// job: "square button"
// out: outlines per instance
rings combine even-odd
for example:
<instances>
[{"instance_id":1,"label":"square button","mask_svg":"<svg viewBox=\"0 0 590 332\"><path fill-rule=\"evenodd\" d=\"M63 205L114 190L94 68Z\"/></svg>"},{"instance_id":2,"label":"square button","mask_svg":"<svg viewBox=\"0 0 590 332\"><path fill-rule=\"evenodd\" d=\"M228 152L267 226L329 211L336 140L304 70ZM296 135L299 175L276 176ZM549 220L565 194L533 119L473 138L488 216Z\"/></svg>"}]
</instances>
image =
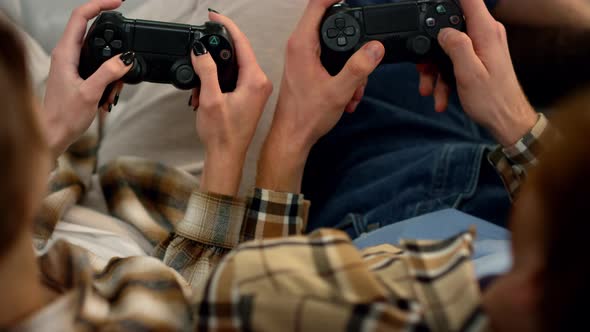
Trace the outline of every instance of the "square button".
<instances>
[{"instance_id":1,"label":"square button","mask_svg":"<svg viewBox=\"0 0 590 332\"><path fill-rule=\"evenodd\" d=\"M339 31L336 29L331 28L327 30L327 34L328 38L335 38L339 35Z\"/></svg>"},{"instance_id":2,"label":"square button","mask_svg":"<svg viewBox=\"0 0 590 332\"><path fill-rule=\"evenodd\" d=\"M431 28L436 26L436 20L433 18L431 17L426 19L426 25Z\"/></svg>"}]
</instances>

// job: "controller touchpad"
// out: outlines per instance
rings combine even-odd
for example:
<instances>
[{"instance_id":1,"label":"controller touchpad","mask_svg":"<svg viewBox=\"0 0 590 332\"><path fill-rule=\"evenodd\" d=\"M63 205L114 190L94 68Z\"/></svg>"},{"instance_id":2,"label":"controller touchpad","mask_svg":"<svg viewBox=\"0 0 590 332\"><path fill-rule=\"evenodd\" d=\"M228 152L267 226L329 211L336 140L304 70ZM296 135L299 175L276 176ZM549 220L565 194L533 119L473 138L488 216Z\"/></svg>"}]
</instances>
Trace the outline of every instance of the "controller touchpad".
<instances>
[{"instance_id":1,"label":"controller touchpad","mask_svg":"<svg viewBox=\"0 0 590 332\"><path fill-rule=\"evenodd\" d=\"M168 55L185 56L188 52L187 45L190 38L190 31L186 29L182 30L171 26L167 27L163 24L160 26L136 24L135 36L133 49L137 52Z\"/></svg>"},{"instance_id":2,"label":"controller touchpad","mask_svg":"<svg viewBox=\"0 0 590 332\"><path fill-rule=\"evenodd\" d=\"M419 8L414 4L407 5L403 5L383 7L373 7L364 9L365 30L368 35L384 34L389 33L415 31L419 29L419 24L418 19L420 16Z\"/></svg>"}]
</instances>

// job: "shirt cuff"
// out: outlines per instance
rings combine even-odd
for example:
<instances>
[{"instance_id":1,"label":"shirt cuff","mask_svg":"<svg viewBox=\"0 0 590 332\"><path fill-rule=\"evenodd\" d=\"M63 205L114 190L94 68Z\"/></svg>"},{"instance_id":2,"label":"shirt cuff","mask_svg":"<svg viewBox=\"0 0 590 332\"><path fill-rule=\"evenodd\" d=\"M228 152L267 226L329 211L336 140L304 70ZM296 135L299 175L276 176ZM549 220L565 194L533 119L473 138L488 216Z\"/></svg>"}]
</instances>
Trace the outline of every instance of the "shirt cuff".
<instances>
[{"instance_id":1,"label":"shirt cuff","mask_svg":"<svg viewBox=\"0 0 590 332\"><path fill-rule=\"evenodd\" d=\"M544 134L546 134L549 124L547 118L541 113L539 113L539 118L537 122L530 132L525 135L522 139L512 146L501 149L503 153L514 165L520 166L527 169L538 164L538 158L542 151L541 147Z\"/></svg>"},{"instance_id":2,"label":"shirt cuff","mask_svg":"<svg viewBox=\"0 0 590 332\"><path fill-rule=\"evenodd\" d=\"M246 240L253 240L282 237L302 234L306 226L310 203L304 199L304 195L299 194L278 192L264 189L256 188L253 192L246 219L246 223L244 231L244 236Z\"/></svg>"},{"instance_id":3,"label":"shirt cuff","mask_svg":"<svg viewBox=\"0 0 590 332\"><path fill-rule=\"evenodd\" d=\"M246 200L236 198L227 196L209 193L202 193L195 190L190 197L184 219L176 226L176 234L199 243L230 249L235 247L241 242L241 231L247 208Z\"/></svg>"}]
</instances>

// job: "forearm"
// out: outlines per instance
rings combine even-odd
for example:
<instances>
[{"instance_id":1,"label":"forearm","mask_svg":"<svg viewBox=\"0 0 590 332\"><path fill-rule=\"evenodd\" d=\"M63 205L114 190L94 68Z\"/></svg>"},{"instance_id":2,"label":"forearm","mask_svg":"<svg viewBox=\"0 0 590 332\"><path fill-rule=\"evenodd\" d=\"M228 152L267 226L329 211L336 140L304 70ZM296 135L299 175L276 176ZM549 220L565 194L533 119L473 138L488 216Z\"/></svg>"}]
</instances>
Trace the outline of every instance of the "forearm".
<instances>
[{"instance_id":1,"label":"forearm","mask_svg":"<svg viewBox=\"0 0 590 332\"><path fill-rule=\"evenodd\" d=\"M211 151L206 154L204 167L201 180L200 191L206 193L212 193L229 196L237 196L241 182L243 166L245 161L245 153L235 153L215 151Z\"/></svg>"},{"instance_id":2,"label":"forearm","mask_svg":"<svg viewBox=\"0 0 590 332\"><path fill-rule=\"evenodd\" d=\"M263 147L258 165L257 181L256 184L258 188L262 188L279 192L300 193L305 165L310 151L311 146L303 141L298 141L295 135L289 134L291 131L275 124L279 121L276 121L268 136Z\"/></svg>"},{"instance_id":3,"label":"forearm","mask_svg":"<svg viewBox=\"0 0 590 332\"><path fill-rule=\"evenodd\" d=\"M586 0L499 0L497 5L493 11L495 17L502 22L514 24L521 24L539 26L567 26L580 28L581 27L590 27L590 3Z\"/></svg>"}]
</instances>

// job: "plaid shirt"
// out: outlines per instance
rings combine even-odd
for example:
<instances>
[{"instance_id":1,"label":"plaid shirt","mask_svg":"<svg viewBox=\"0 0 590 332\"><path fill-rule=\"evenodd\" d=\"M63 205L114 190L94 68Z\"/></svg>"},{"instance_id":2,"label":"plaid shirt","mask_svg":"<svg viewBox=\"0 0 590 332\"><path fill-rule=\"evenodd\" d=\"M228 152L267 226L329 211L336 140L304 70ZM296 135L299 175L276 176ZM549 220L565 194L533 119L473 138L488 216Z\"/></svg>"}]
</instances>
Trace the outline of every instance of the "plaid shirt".
<instances>
[{"instance_id":1,"label":"plaid shirt","mask_svg":"<svg viewBox=\"0 0 590 332\"><path fill-rule=\"evenodd\" d=\"M344 232L323 229L303 237L309 204L301 195L256 189L248 199L240 199L195 191L197 180L183 172L139 159L125 158L114 162L97 171L111 214L132 226L154 245L154 257L115 258L105 266L98 265L89 252L65 242L57 242L39 260L45 284L63 294L61 298L14 329L18 331L37 330L52 331L146 331L220 331L243 330L288 331L388 330L479 331L487 329L487 321L480 309L480 292L470 259L475 231L471 230L444 241L403 241L398 247L383 245L359 251ZM94 172L96 139L86 136L60 159L58 170L52 175L50 191L36 224L35 238L38 249L44 249L57 223L67 210L82 198L89 182L87 177ZM550 128L542 115L537 126L513 148L502 151L504 156L497 159L499 149L490 154L490 158L514 194L528 167L535 164L540 150L536 148Z\"/></svg>"}]
</instances>

